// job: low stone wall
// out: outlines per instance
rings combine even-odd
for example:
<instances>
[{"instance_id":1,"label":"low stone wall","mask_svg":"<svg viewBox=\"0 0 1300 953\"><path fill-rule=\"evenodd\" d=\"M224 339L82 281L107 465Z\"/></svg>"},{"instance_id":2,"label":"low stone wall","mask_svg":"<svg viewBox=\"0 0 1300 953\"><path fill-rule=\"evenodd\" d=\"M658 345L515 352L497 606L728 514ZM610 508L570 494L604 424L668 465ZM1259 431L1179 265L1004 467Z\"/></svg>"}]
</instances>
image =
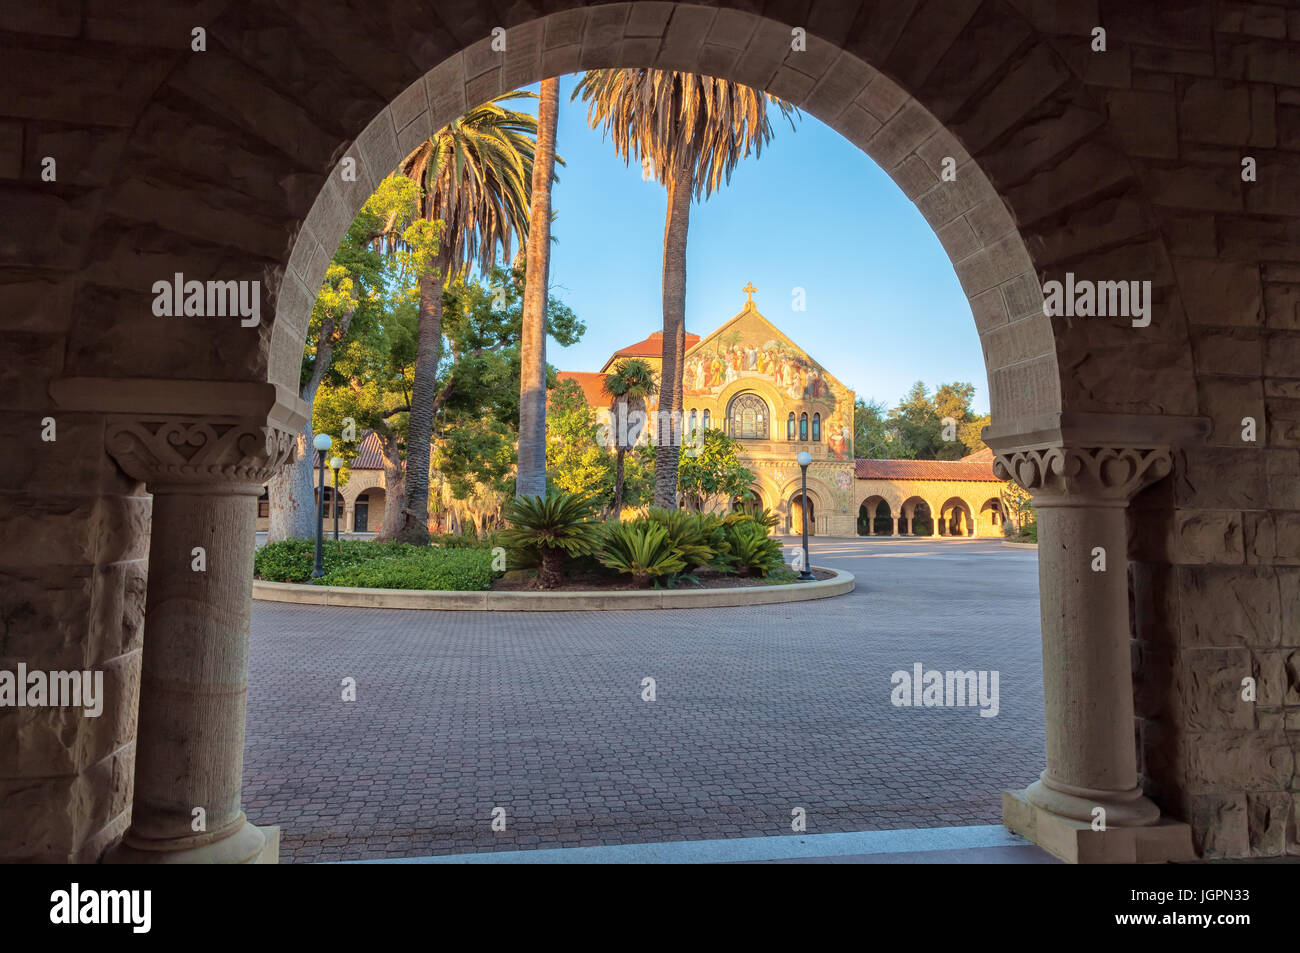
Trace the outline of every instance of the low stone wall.
<instances>
[{"instance_id":1,"label":"low stone wall","mask_svg":"<svg viewBox=\"0 0 1300 953\"><path fill-rule=\"evenodd\" d=\"M253 598L266 601L344 607L443 610L516 611L558 611L707 608L772 604L817 600L845 594L855 589L855 578L850 572L824 569L835 574L827 579L789 584L718 589L534 592L502 591L461 592L332 587L253 580Z\"/></svg>"}]
</instances>

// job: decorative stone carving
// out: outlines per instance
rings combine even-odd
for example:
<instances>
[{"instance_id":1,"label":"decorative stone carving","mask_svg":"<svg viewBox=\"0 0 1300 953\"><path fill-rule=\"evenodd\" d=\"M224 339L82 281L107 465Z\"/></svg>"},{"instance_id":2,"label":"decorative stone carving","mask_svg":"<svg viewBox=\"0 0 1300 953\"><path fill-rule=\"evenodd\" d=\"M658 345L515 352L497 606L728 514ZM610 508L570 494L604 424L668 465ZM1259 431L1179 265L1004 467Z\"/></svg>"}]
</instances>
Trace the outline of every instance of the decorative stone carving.
<instances>
[{"instance_id":1,"label":"decorative stone carving","mask_svg":"<svg viewBox=\"0 0 1300 953\"><path fill-rule=\"evenodd\" d=\"M1173 467L1169 448L1111 447L1038 447L1013 450L995 454L993 466L995 475L1002 479L1012 480L1034 496L1036 503L1043 497L1075 497L1094 500L1111 500L1122 504L1144 487L1168 475Z\"/></svg>"},{"instance_id":2,"label":"decorative stone carving","mask_svg":"<svg viewBox=\"0 0 1300 953\"><path fill-rule=\"evenodd\" d=\"M259 486L295 458L297 434L255 419L239 418L169 416L152 417L110 418L106 443L107 450L130 477L144 481L153 492L168 487L192 488L215 483L214 491L231 483Z\"/></svg>"}]
</instances>

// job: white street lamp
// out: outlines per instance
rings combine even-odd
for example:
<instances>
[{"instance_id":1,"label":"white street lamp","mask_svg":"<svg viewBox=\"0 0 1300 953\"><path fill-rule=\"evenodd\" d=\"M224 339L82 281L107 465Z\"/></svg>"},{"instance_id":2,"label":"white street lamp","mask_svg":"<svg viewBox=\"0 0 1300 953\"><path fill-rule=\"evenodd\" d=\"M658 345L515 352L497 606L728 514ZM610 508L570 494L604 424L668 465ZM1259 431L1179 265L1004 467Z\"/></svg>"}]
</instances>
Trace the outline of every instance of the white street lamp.
<instances>
[{"instance_id":1,"label":"white street lamp","mask_svg":"<svg viewBox=\"0 0 1300 953\"><path fill-rule=\"evenodd\" d=\"M804 581L814 580L815 578L810 568L810 560L808 548L808 526L809 510L807 492L807 468L813 459L807 450L798 452L796 459L801 469L802 478L801 501L802 519L801 517L802 534L803 568L799 578Z\"/></svg>"},{"instance_id":2,"label":"white street lamp","mask_svg":"<svg viewBox=\"0 0 1300 953\"><path fill-rule=\"evenodd\" d=\"M314 579L324 576L322 556L324 481L325 454L330 448L332 444L332 438L327 434L322 433L316 435L313 441L313 446L318 452L319 461L318 496L318 507L316 533L315 563L312 575Z\"/></svg>"}]
</instances>

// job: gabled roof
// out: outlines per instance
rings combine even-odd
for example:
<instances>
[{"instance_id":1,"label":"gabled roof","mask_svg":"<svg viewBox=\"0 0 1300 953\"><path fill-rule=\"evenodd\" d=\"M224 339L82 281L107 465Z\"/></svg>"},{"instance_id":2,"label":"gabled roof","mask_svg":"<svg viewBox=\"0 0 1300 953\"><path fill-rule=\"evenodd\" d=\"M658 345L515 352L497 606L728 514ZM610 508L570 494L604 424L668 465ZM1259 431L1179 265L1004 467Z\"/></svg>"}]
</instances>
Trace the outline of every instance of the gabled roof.
<instances>
[{"instance_id":1,"label":"gabled roof","mask_svg":"<svg viewBox=\"0 0 1300 953\"><path fill-rule=\"evenodd\" d=\"M1002 482L992 473L992 452L987 450L987 458L980 452L955 461L862 459L855 459L855 477L859 479L955 481L968 482Z\"/></svg>"},{"instance_id":2,"label":"gabled roof","mask_svg":"<svg viewBox=\"0 0 1300 953\"><path fill-rule=\"evenodd\" d=\"M594 408L608 407L612 399L604 390L604 383L607 376L603 373L589 372L557 371L557 381L573 380L579 385L589 405Z\"/></svg>"},{"instance_id":3,"label":"gabled roof","mask_svg":"<svg viewBox=\"0 0 1300 953\"><path fill-rule=\"evenodd\" d=\"M611 364L622 358L658 358L662 357L663 337L661 330L652 333L645 339L614 352L604 366L607 370ZM693 346L701 339L697 334L685 333L685 346L688 351Z\"/></svg>"},{"instance_id":4,"label":"gabled roof","mask_svg":"<svg viewBox=\"0 0 1300 953\"><path fill-rule=\"evenodd\" d=\"M356 454L350 462L349 468L353 470L364 469L384 469L381 441L377 433L372 430L365 430ZM316 450L313 461L313 468L318 469L321 464L321 453Z\"/></svg>"}]
</instances>

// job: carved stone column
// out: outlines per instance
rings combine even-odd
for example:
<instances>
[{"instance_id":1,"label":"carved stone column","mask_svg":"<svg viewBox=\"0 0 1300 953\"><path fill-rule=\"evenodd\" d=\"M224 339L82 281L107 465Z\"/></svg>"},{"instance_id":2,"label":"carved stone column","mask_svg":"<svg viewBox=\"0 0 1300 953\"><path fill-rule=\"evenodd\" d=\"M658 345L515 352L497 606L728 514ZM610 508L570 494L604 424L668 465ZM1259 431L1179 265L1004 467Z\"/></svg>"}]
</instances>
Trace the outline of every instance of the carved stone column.
<instances>
[{"instance_id":1,"label":"carved stone column","mask_svg":"<svg viewBox=\"0 0 1300 953\"><path fill-rule=\"evenodd\" d=\"M106 448L126 473L145 483L153 498L132 819L123 841L106 856L106 862L157 863L236 863L274 861L278 855L278 830L251 825L240 808L256 502L263 483L294 456L296 434L257 419L189 416L153 417L111 417Z\"/></svg>"},{"instance_id":2,"label":"carved stone column","mask_svg":"<svg viewBox=\"0 0 1300 953\"><path fill-rule=\"evenodd\" d=\"M1078 862L1191 859L1191 840L1186 825L1161 821L1159 808L1144 796L1137 777L1128 589L1126 506L1137 491L1171 473L1171 453L1165 448L1120 447L1042 447L999 453L994 460L995 475L1016 482L1032 494L1039 521L1039 559L1047 764L1039 779L1023 791L1004 793L1004 823L1060 857Z\"/></svg>"}]
</instances>

